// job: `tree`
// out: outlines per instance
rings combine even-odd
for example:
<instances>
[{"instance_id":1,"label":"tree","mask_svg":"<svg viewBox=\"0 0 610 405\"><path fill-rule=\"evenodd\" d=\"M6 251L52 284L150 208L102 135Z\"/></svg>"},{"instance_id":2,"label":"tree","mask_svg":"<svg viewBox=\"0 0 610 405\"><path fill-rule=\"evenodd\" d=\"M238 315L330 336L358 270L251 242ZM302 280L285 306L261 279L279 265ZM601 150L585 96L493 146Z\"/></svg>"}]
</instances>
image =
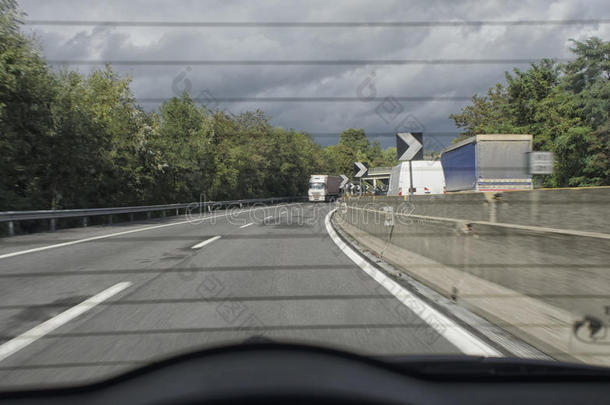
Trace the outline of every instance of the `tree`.
<instances>
[{"instance_id":1,"label":"tree","mask_svg":"<svg viewBox=\"0 0 610 405\"><path fill-rule=\"evenodd\" d=\"M506 107L509 111L503 111L508 116L517 133L525 133L531 131L531 127L537 123L537 114L539 103L547 97L558 83L559 68L551 59L543 59L537 64L531 64L530 68L526 71L521 71L518 69L513 69L513 75L505 72L505 77L508 85L506 88Z\"/></svg>"},{"instance_id":2,"label":"tree","mask_svg":"<svg viewBox=\"0 0 610 405\"><path fill-rule=\"evenodd\" d=\"M205 108L197 106L186 92L180 98L175 97L163 103L159 109L160 124L155 145L160 152L162 169L157 179L157 190L155 194L164 202L187 201L199 200L200 193L205 193L214 174L214 168L212 153L212 135L213 131L212 118Z\"/></svg>"},{"instance_id":3,"label":"tree","mask_svg":"<svg viewBox=\"0 0 610 405\"><path fill-rule=\"evenodd\" d=\"M339 141L339 145L344 146L350 149L356 153L367 153L370 145L367 137L363 129L355 129L351 128L341 132Z\"/></svg>"},{"instance_id":4,"label":"tree","mask_svg":"<svg viewBox=\"0 0 610 405\"><path fill-rule=\"evenodd\" d=\"M50 71L36 44L20 32L21 18L14 0L0 0L0 153L4 157L0 162L0 203L3 209L60 209L181 202L198 200L202 196L210 200L292 195L302 195L307 189L309 176L315 173L350 174L354 161L368 161L374 166L395 164L395 147L383 151L379 142L370 143L363 128L342 131L338 145L322 148L307 133L275 127L270 122L270 117L260 110L231 114L196 104L187 93L162 103L156 111L146 112L137 104L130 88L131 78L118 76L109 65L85 75L66 69L55 72Z\"/></svg>"},{"instance_id":5,"label":"tree","mask_svg":"<svg viewBox=\"0 0 610 405\"><path fill-rule=\"evenodd\" d=\"M596 37L592 37L582 42L571 39L570 41L575 45L570 50L578 57L575 61L570 62L563 66L563 71L566 75L564 79L567 89L575 93L579 93L592 86L600 80L610 81L610 42L606 42Z\"/></svg>"},{"instance_id":6,"label":"tree","mask_svg":"<svg viewBox=\"0 0 610 405\"><path fill-rule=\"evenodd\" d=\"M0 157L0 171L2 175L0 179L0 209L30 209L48 207L40 180L46 169L44 161L48 150L48 139L52 121L50 106L55 90L55 83L48 70L45 62L34 43L19 32L21 14L17 10L15 0L0 0Z\"/></svg>"},{"instance_id":7,"label":"tree","mask_svg":"<svg viewBox=\"0 0 610 405\"><path fill-rule=\"evenodd\" d=\"M382 166L391 166L397 164L395 148L382 149L378 140L370 143L364 130L350 128L341 133L338 145L330 146L325 148L324 158L326 162L325 168L328 173L337 175L344 174L349 175L352 171L354 162L359 161L367 161L371 167Z\"/></svg>"},{"instance_id":8,"label":"tree","mask_svg":"<svg viewBox=\"0 0 610 405\"><path fill-rule=\"evenodd\" d=\"M352 173L354 162L358 160L356 153L346 145L339 144L326 147L324 151L324 158L327 163L325 171L329 174L337 175L344 174L348 175Z\"/></svg>"},{"instance_id":9,"label":"tree","mask_svg":"<svg viewBox=\"0 0 610 405\"><path fill-rule=\"evenodd\" d=\"M508 96L508 92L504 85L498 83L495 87L488 90L487 95L482 97L474 95L472 99L472 104L464 107L461 114L452 114L448 117L453 120L458 128L464 128L465 131L458 137L454 139L454 143L474 135L484 133L515 133L516 129L512 121L509 113Z\"/></svg>"},{"instance_id":10,"label":"tree","mask_svg":"<svg viewBox=\"0 0 610 405\"><path fill-rule=\"evenodd\" d=\"M489 90L486 97L474 96L472 104L464 107L461 113L449 115L458 127L464 129L463 134L455 140L481 133L528 133L534 135L534 147L538 150L547 150L556 152L557 165L555 174L547 179L546 186L610 185L610 162L608 158L608 123L610 111L610 42L605 42L597 38L591 38L583 42L575 41L572 50L577 56L577 60L559 65L550 60L544 59L537 64L532 64L527 71L513 70L513 74L506 73L506 85L498 84Z\"/></svg>"}]
</instances>

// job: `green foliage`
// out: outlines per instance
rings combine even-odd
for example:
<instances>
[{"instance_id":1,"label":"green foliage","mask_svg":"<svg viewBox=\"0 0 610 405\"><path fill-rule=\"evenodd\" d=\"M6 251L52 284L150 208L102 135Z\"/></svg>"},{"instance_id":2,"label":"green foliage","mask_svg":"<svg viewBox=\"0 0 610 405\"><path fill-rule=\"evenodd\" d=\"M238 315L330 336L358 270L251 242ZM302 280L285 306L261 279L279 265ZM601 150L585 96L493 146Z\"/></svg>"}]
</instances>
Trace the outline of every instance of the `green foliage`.
<instances>
[{"instance_id":1,"label":"green foliage","mask_svg":"<svg viewBox=\"0 0 610 405\"><path fill-rule=\"evenodd\" d=\"M460 114L449 115L456 125L465 131L454 142L476 134L489 133L528 133L534 135L534 146L536 150L554 151L556 155L556 169L554 175L546 179L546 186L573 186L610 185L610 162L608 150L608 134L610 107L610 42L605 42L598 38L591 38L583 42L575 41L572 50L578 59L565 64L557 64L545 58L525 71L514 69L512 74L506 73L506 85L498 84L483 97L475 95L471 104L464 107Z\"/></svg>"},{"instance_id":2,"label":"green foliage","mask_svg":"<svg viewBox=\"0 0 610 405\"><path fill-rule=\"evenodd\" d=\"M44 165L38 162L50 153L48 142L52 127L51 103L55 95L55 83L37 49L29 39L19 33L20 16L13 0L0 0L0 157L0 174L0 207L12 207L16 209L25 209L39 207L45 199L41 178L47 173Z\"/></svg>"},{"instance_id":3,"label":"green foliage","mask_svg":"<svg viewBox=\"0 0 610 405\"><path fill-rule=\"evenodd\" d=\"M370 143L363 129L348 129L341 133L338 145L329 146L324 149L324 173L339 175L344 174L348 176L352 175L354 162L359 161L365 161L369 163L369 167L390 166L398 165L395 146L382 151L380 142L376 141Z\"/></svg>"},{"instance_id":4,"label":"green foliage","mask_svg":"<svg viewBox=\"0 0 610 405\"><path fill-rule=\"evenodd\" d=\"M339 175L344 174L349 176L352 172L354 162L358 160L358 153L345 145L338 144L336 145L326 147L324 151L324 158L327 163L326 167L324 171L330 174Z\"/></svg>"},{"instance_id":5,"label":"green foliage","mask_svg":"<svg viewBox=\"0 0 610 405\"><path fill-rule=\"evenodd\" d=\"M310 174L319 173L351 175L353 161L368 161L371 167L396 165L396 148L382 150L379 142L369 142L364 130L351 128L341 132L338 144L322 148L306 133L274 127L262 111L231 114L198 105L186 94L164 102L156 112L145 112L135 102L128 78L121 78L108 66L87 76L68 70L50 71L36 43L20 32L21 17L14 0L0 0L0 203L0 210L63 208L163 203L196 200L202 197L212 200L305 194ZM610 43L592 37L584 42L572 41L576 61L560 65L546 59L524 71L515 69L506 75L506 84L497 84L483 96L474 95L471 104L450 117L464 130L461 138L481 133L533 133L536 149L554 151L557 158L556 174L546 180L548 186L609 185L610 178Z\"/></svg>"},{"instance_id":6,"label":"green foliage","mask_svg":"<svg viewBox=\"0 0 610 405\"><path fill-rule=\"evenodd\" d=\"M555 152L557 159L557 173L554 177L555 185L578 186L589 185L586 177L582 175L582 168L586 163L588 146L588 142L587 138L590 133L590 129L586 127L572 127L555 139Z\"/></svg>"},{"instance_id":7,"label":"green foliage","mask_svg":"<svg viewBox=\"0 0 610 405\"><path fill-rule=\"evenodd\" d=\"M340 135L339 141L339 145L344 146L348 148L357 153L366 154L370 147L369 141L363 129L355 129L351 128L343 131Z\"/></svg>"},{"instance_id":8,"label":"green foliage","mask_svg":"<svg viewBox=\"0 0 610 405\"><path fill-rule=\"evenodd\" d=\"M197 200L200 192L206 189L209 180L209 176L214 170L214 162L211 155L213 127L212 117L204 107L198 107L186 92L180 99L175 97L161 105L159 109L159 126L153 144L160 158L155 184L155 194L158 201L167 202Z\"/></svg>"},{"instance_id":9,"label":"green foliage","mask_svg":"<svg viewBox=\"0 0 610 405\"><path fill-rule=\"evenodd\" d=\"M501 84L497 84L495 87L488 90L487 96L481 97L475 94L472 99L472 104L464 107L461 114L451 114L450 118L454 120L456 126L465 130L454 142L458 142L466 138L477 134L486 133L514 133L515 127L509 118L509 113L508 96L506 88Z\"/></svg>"},{"instance_id":10,"label":"green foliage","mask_svg":"<svg viewBox=\"0 0 610 405\"><path fill-rule=\"evenodd\" d=\"M0 210L96 207L195 201L201 198L212 200L274 196L304 195L310 175L315 173L350 174L354 160L370 161L373 165L389 165L395 162L395 149L383 151L377 141L371 145L363 129L348 129L341 134L339 145L323 148L306 133L271 126L268 116L261 111L247 112L235 115L197 105L186 93L163 103L156 112L146 113L136 104L130 88L130 78L120 78L109 65L86 76L70 70L50 71L36 44L19 32L21 16L14 0L0 0L0 156Z\"/></svg>"}]
</instances>

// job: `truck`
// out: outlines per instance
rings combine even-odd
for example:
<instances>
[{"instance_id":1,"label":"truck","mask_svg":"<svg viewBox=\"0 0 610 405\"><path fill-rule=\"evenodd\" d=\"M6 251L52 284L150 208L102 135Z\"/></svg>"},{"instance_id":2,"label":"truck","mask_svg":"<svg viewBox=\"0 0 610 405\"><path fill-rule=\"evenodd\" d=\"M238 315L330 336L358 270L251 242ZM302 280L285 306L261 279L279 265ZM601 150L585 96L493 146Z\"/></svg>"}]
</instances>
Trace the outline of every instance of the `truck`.
<instances>
[{"instance_id":1,"label":"truck","mask_svg":"<svg viewBox=\"0 0 610 405\"><path fill-rule=\"evenodd\" d=\"M441 151L441 161L445 179L447 192L480 191L499 191L533 189L532 177L529 173L528 166L528 156L532 149L533 135L525 134L485 134L471 137L446 148Z\"/></svg>"},{"instance_id":2,"label":"truck","mask_svg":"<svg viewBox=\"0 0 610 405\"><path fill-rule=\"evenodd\" d=\"M413 194L419 195L432 194L443 194L445 191L445 183L443 171L440 161L427 160L411 161L411 166L413 170ZM396 196L409 194L409 188L411 180L409 170L409 162L402 162L392 168L387 195L392 195Z\"/></svg>"},{"instance_id":3,"label":"truck","mask_svg":"<svg viewBox=\"0 0 610 405\"><path fill-rule=\"evenodd\" d=\"M342 180L340 176L322 175L311 175L309 183L308 197L310 202L319 201L333 201L340 196L340 185Z\"/></svg>"}]
</instances>

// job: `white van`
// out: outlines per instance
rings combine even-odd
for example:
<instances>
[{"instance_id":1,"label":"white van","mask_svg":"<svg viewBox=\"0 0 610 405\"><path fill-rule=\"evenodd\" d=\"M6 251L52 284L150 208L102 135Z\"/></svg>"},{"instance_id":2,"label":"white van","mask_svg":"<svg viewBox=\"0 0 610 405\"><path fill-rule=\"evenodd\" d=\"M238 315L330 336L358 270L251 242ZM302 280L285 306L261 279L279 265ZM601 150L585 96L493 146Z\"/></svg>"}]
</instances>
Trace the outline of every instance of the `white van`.
<instances>
[{"instance_id":1,"label":"white van","mask_svg":"<svg viewBox=\"0 0 610 405\"><path fill-rule=\"evenodd\" d=\"M412 161L413 173L413 180L414 194L418 195L435 194L445 194L445 184L444 175L440 161ZM390 178L388 193L387 195L392 195L396 196L409 194L409 162L402 162L398 165L393 167Z\"/></svg>"}]
</instances>

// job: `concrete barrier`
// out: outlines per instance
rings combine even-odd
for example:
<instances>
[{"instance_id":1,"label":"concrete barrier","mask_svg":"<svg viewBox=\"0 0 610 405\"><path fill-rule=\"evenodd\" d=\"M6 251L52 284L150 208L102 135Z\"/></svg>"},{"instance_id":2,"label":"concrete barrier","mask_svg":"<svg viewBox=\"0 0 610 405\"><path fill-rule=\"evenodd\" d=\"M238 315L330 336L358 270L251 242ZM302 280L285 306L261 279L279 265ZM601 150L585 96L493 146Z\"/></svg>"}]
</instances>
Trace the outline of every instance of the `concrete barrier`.
<instances>
[{"instance_id":1,"label":"concrete barrier","mask_svg":"<svg viewBox=\"0 0 610 405\"><path fill-rule=\"evenodd\" d=\"M555 358L610 365L610 224L606 207L610 206L610 188L580 190L541 190L494 194L474 193L439 196L418 196L410 201L399 197L372 198L348 200L337 210L336 223L359 242L410 275L532 344Z\"/></svg>"}]
</instances>

